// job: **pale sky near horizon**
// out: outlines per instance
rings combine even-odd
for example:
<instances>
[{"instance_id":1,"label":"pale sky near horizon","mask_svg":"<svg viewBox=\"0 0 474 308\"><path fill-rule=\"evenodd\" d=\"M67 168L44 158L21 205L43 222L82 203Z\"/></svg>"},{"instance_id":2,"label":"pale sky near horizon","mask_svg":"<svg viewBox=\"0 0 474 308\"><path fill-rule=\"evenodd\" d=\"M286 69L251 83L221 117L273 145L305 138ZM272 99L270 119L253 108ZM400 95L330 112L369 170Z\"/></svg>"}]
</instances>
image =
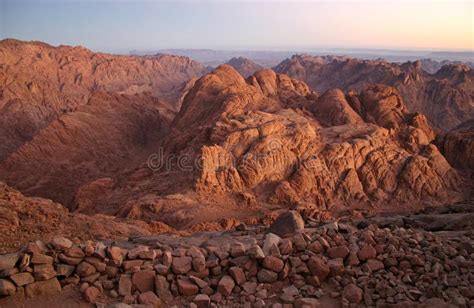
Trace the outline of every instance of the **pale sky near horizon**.
<instances>
[{"instance_id":1,"label":"pale sky near horizon","mask_svg":"<svg viewBox=\"0 0 474 308\"><path fill-rule=\"evenodd\" d=\"M96 51L121 52L132 50L153 50L165 48L257 49L271 49L290 50L320 48L374 48L468 50L474 50L473 0L456 1L442 0L402 0L288 1L214 1L185 0L177 1L139 0L134 1L90 0L0 0L0 38L15 38L25 40L38 40L54 44L81 45Z\"/></svg>"}]
</instances>

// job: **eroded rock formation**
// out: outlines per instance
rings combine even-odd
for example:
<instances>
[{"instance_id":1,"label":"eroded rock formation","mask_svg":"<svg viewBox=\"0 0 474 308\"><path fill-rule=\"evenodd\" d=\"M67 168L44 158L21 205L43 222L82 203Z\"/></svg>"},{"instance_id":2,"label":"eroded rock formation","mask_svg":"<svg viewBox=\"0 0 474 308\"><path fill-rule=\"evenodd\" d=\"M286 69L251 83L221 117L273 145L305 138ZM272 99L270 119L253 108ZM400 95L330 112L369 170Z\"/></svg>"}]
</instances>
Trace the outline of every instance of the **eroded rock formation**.
<instances>
[{"instance_id":1,"label":"eroded rock formation","mask_svg":"<svg viewBox=\"0 0 474 308\"><path fill-rule=\"evenodd\" d=\"M284 61L275 67L275 71L286 74L294 78L305 81L313 90L323 92L333 88L340 88L345 91L352 90L358 91L363 90L372 83L379 83L392 86L398 89L408 108L411 112L419 112L425 114L433 126L440 131L447 131L474 117L474 106L472 100L474 88L474 72L469 66L461 64L447 64L434 74L430 74L422 70L421 61L400 64L392 63L381 60L361 60L344 57L327 57L300 55L296 55Z\"/></svg>"}]
</instances>

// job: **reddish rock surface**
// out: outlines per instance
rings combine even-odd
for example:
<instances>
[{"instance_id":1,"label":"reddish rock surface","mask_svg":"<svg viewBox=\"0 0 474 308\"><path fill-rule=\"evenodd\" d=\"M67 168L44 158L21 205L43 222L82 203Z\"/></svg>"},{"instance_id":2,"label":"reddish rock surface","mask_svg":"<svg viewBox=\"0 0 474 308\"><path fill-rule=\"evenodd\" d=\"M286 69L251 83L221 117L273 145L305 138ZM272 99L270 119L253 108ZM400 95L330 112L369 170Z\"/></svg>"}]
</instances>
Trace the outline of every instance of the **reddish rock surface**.
<instances>
[{"instance_id":1,"label":"reddish rock surface","mask_svg":"<svg viewBox=\"0 0 474 308\"><path fill-rule=\"evenodd\" d=\"M449 130L474 117L474 108L472 102L474 87L474 70L468 66L460 64L446 64L434 74L429 74L422 69L422 65L419 61L400 64L387 62L383 60L362 60L344 57L296 55L274 67L277 72L287 74L291 77L304 81L314 90L323 92L333 88L340 88L345 91L352 90L363 90L372 83L382 83L397 88L410 111L424 113L433 125L438 129L444 131Z\"/></svg>"}]
</instances>

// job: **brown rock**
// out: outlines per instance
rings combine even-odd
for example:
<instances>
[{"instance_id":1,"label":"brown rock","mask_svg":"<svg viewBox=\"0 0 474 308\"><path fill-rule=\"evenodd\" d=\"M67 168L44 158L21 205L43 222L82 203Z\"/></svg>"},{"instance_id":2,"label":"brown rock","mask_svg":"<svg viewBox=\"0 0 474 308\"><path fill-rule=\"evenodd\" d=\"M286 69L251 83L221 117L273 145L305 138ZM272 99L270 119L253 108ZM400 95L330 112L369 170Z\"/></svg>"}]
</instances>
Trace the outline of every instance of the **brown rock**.
<instances>
[{"instance_id":1,"label":"brown rock","mask_svg":"<svg viewBox=\"0 0 474 308\"><path fill-rule=\"evenodd\" d=\"M163 301L168 305L172 304L173 299L173 295L171 294L169 284L165 277L160 275L156 275L155 278L155 291L159 298Z\"/></svg>"},{"instance_id":2,"label":"brown rock","mask_svg":"<svg viewBox=\"0 0 474 308\"><path fill-rule=\"evenodd\" d=\"M364 244L357 253L357 255L360 261L365 261L369 259L375 259L376 257L376 251L374 247L372 245Z\"/></svg>"},{"instance_id":3,"label":"brown rock","mask_svg":"<svg viewBox=\"0 0 474 308\"><path fill-rule=\"evenodd\" d=\"M199 294L193 299L193 303L196 304L197 308L209 308L210 306L210 298L208 295L204 294Z\"/></svg>"},{"instance_id":4,"label":"brown rock","mask_svg":"<svg viewBox=\"0 0 474 308\"><path fill-rule=\"evenodd\" d=\"M15 267L16 264L19 259L20 255L17 253L12 253L8 254L0 255L0 271L7 270Z\"/></svg>"},{"instance_id":5,"label":"brown rock","mask_svg":"<svg viewBox=\"0 0 474 308\"><path fill-rule=\"evenodd\" d=\"M319 257L315 256L313 256L308 260L307 264L308 268L313 275L318 277L318 279L322 282L328 276L330 271L329 267L324 260Z\"/></svg>"},{"instance_id":6,"label":"brown rock","mask_svg":"<svg viewBox=\"0 0 474 308\"><path fill-rule=\"evenodd\" d=\"M34 273L35 279L39 281L44 280L49 280L52 278L56 277L57 273L54 269L52 264L38 264L34 266Z\"/></svg>"},{"instance_id":7,"label":"brown rock","mask_svg":"<svg viewBox=\"0 0 474 308\"><path fill-rule=\"evenodd\" d=\"M235 283L231 276L225 275L220 280L217 287L217 291L223 295L224 296L230 296L235 285Z\"/></svg>"},{"instance_id":8,"label":"brown rock","mask_svg":"<svg viewBox=\"0 0 474 308\"><path fill-rule=\"evenodd\" d=\"M118 288L118 294L122 296L131 295L132 291L132 282L131 275L129 274L122 274L120 277Z\"/></svg>"},{"instance_id":9,"label":"brown rock","mask_svg":"<svg viewBox=\"0 0 474 308\"><path fill-rule=\"evenodd\" d=\"M247 281L244 271L239 267L235 266L229 269L229 273L237 284L237 285L241 285Z\"/></svg>"},{"instance_id":10,"label":"brown rock","mask_svg":"<svg viewBox=\"0 0 474 308\"><path fill-rule=\"evenodd\" d=\"M138 297L138 302L143 305L150 306L156 308L157 308L161 307L162 303L160 299L151 291L146 291L148 292L141 293Z\"/></svg>"},{"instance_id":11,"label":"brown rock","mask_svg":"<svg viewBox=\"0 0 474 308\"><path fill-rule=\"evenodd\" d=\"M344 289L342 296L347 299L350 303L356 303L356 304L361 302L363 298L363 293L362 289L361 289L354 284L348 284Z\"/></svg>"},{"instance_id":12,"label":"brown rock","mask_svg":"<svg viewBox=\"0 0 474 308\"><path fill-rule=\"evenodd\" d=\"M33 264L53 264L53 258L50 256L39 253L34 253L30 261Z\"/></svg>"},{"instance_id":13,"label":"brown rock","mask_svg":"<svg viewBox=\"0 0 474 308\"><path fill-rule=\"evenodd\" d=\"M0 296L9 296L15 294L17 289L15 285L10 281L6 279L1 279L0 277Z\"/></svg>"},{"instance_id":14,"label":"brown rock","mask_svg":"<svg viewBox=\"0 0 474 308\"><path fill-rule=\"evenodd\" d=\"M284 266L284 262L280 259L276 257L272 256L266 256L264 259L262 264L265 268L270 270L274 272L281 272Z\"/></svg>"},{"instance_id":15,"label":"brown rock","mask_svg":"<svg viewBox=\"0 0 474 308\"><path fill-rule=\"evenodd\" d=\"M269 283L276 281L278 278L278 273L272 271L267 269L262 269L258 272L257 277L259 282L268 283Z\"/></svg>"},{"instance_id":16,"label":"brown rock","mask_svg":"<svg viewBox=\"0 0 474 308\"><path fill-rule=\"evenodd\" d=\"M22 273L18 273L11 276L10 277L11 280L19 287L32 283L35 281L33 276L29 273L28 272L24 272Z\"/></svg>"},{"instance_id":17,"label":"brown rock","mask_svg":"<svg viewBox=\"0 0 474 308\"><path fill-rule=\"evenodd\" d=\"M113 246L114 247L110 247L107 249L107 253L112 260L114 261L115 265L119 266L122 264L123 258L123 253L121 248Z\"/></svg>"},{"instance_id":18,"label":"brown rock","mask_svg":"<svg viewBox=\"0 0 474 308\"><path fill-rule=\"evenodd\" d=\"M142 260L136 259L138 260L131 260L123 261L122 264L123 269L127 272L135 272L139 271L144 261Z\"/></svg>"},{"instance_id":19,"label":"brown rock","mask_svg":"<svg viewBox=\"0 0 474 308\"><path fill-rule=\"evenodd\" d=\"M332 247L327 250L327 255L332 259L340 258L344 259L349 253L349 249L347 247L343 246L335 246L337 247Z\"/></svg>"},{"instance_id":20,"label":"brown rock","mask_svg":"<svg viewBox=\"0 0 474 308\"><path fill-rule=\"evenodd\" d=\"M59 259L65 263L71 265L77 265L82 262L83 258L79 258L69 257L63 254L59 254Z\"/></svg>"},{"instance_id":21,"label":"brown rock","mask_svg":"<svg viewBox=\"0 0 474 308\"><path fill-rule=\"evenodd\" d=\"M96 268L94 266L87 262L81 262L76 268L76 273L81 277L89 276L90 275L95 273L96 272Z\"/></svg>"},{"instance_id":22,"label":"brown rock","mask_svg":"<svg viewBox=\"0 0 474 308\"><path fill-rule=\"evenodd\" d=\"M340 276L343 274L344 270L344 265L343 260L342 258L338 258L336 259L332 259L328 261L328 265L330 270L330 276Z\"/></svg>"},{"instance_id":23,"label":"brown rock","mask_svg":"<svg viewBox=\"0 0 474 308\"><path fill-rule=\"evenodd\" d=\"M279 236L283 236L288 235L294 233L299 230L304 229L304 223L303 219L300 214L296 211L290 211L280 215L274 222L270 225L269 232L273 233Z\"/></svg>"},{"instance_id":24,"label":"brown rock","mask_svg":"<svg viewBox=\"0 0 474 308\"><path fill-rule=\"evenodd\" d=\"M64 237L62 237L58 236L54 238L51 243L55 249L63 251L65 251L72 247L73 243L68 239Z\"/></svg>"},{"instance_id":25,"label":"brown rock","mask_svg":"<svg viewBox=\"0 0 474 308\"><path fill-rule=\"evenodd\" d=\"M86 255L85 254L82 250L82 249L76 246L73 246L66 251L64 253L66 256L76 258L82 258Z\"/></svg>"},{"instance_id":26,"label":"brown rock","mask_svg":"<svg viewBox=\"0 0 474 308\"><path fill-rule=\"evenodd\" d=\"M142 293L149 291L155 291L155 272L150 270L143 270L133 274L132 279L132 284Z\"/></svg>"},{"instance_id":27,"label":"brown rock","mask_svg":"<svg viewBox=\"0 0 474 308\"><path fill-rule=\"evenodd\" d=\"M184 296L190 296L198 294L199 288L198 290L198 286L191 282L191 281L183 279L178 279L177 282L179 293Z\"/></svg>"},{"instance_id":28,"label":"brown rock","mask_svg":"<svg viewBox=\"0 0 474 308\"><path fill-rule=\"evenodd\" d=\"M27 297L30 298L41 296L55 295L61 292L61 287L59 282L56 277L52 279L43 281L38 281L28 285L25 288L25 292Z\"/></svg>"},{"instance_id":29,"label":"brown rock","mask_svg":"<svg viewBox=\"0 0 474 308\"><path fill-rule=\"evenodd\" d=\"M381 269L384 269L384 265L383 262L376 259L369 259L368 261L367 259L367 264L371 271L377 271Z\"/></svg>"},{"instance_id":30,"label":"brown rock","mask_svg":"<svg viewBox=\"0 0 474 308\"><path fill-rule=\"evenodd\" d=\"M83 295L85 300L88 302L93 304L96 303L97 297L99 297L101 293L99 289L93 286L89 286L85 291Z\"/></svg>"},{"instance_id":31,"label":"brown rock","mask_svg":"<svg viewBox=\"0 0 474 308\"><path fill-rule=\"evenodd\" d=\"M319 301L318 299L314 298L300 298L295 301L295 308L322 308L323 306Z\"/></svg>"},{"instance_id":32,"label":"brown rock","mask_svg":"<svg viewBox=\"0 0 474 308\"><path fill-rule=\"evenodd\" d=\"M172 261L172 269L175 274L185 274L188 272L192 269L192 258L187 256L183 257L174 257Z\"/></svg>"}]
</instances>

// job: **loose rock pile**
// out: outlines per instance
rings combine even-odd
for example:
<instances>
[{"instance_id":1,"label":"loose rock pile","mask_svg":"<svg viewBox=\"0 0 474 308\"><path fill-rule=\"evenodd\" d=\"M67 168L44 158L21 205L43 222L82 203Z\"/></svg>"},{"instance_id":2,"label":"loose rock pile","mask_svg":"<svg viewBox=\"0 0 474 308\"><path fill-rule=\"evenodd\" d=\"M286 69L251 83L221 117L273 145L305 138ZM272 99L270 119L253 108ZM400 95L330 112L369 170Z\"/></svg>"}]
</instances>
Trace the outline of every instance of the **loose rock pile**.
<instances>
[{"instance_id":1,"label":"loose rock pile","mask_svg":"<svg viewBox=\"0 0 474 308\"><path fill-rule=\"evenodd\" d=\"M24 292L27 297L58 294L65 285L77 285L86 301L99 305L139 304L157 307L179 306L200 307L233 306L254 307L320 307L322 300L331 299L346 307L360 305L381 307L399 304L415 306L421 304L428 307L446 302L461 307L474 307L474 237L472 232L443 233L439 234L420 230L395 227L382 229L375 225L367 226L333 222L298 230L283 238L271 233L265 233L265 227L241 225L233 232L198 235L179 242L142 238L123 243L108 243L96 242L74 243L61 236L46 244L39 241L29 244L20 252L0 256L0 295L6 296ZM271 228L278 233L278 226Z\"/></svg>"}]
</instances>

